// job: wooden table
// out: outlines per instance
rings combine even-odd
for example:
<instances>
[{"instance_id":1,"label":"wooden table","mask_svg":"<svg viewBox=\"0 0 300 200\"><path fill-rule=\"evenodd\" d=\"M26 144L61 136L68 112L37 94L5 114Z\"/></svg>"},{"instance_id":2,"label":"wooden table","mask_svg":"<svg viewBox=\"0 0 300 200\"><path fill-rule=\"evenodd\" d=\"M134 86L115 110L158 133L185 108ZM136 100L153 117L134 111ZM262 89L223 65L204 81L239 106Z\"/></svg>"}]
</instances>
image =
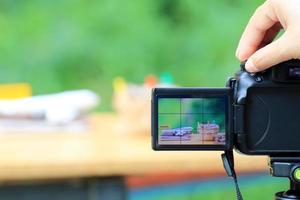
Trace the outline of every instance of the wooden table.
<instances>
[{"instance_id":1,"label":"wooden table","mask_svg":"<svg viewBox=\"0 0 300 200\"><path fill-rule=\"evenodd\" d=\"M118 122L118 118L115 114L110 113L94 114L89 117L90 130L83 133L26 133L0 134L0 182L27 180L54 179L69 178L94 177L101 177L122 176L163 172L217 172L224 171L220 157L221 152L201 152L197 151L191 152L187 151L181 152L156 152L151 149L150 133L131 134L125 131L123 132L114 128ZM237 171L244 172L268 170L266 157L260 157L236 155L236 165Z\"/></svg>"},{"instance_id":2,"label":"wooden table","mask_svg":"<svg viewBox=\"0 0 300 200\"><path fill-rule=\"evenodd\" d=\"M156 152L151 149L151 141L150 134L142 133L139 135L114 131L114 125L119 122L116 115L110 113L90 115L89 122L91 126L89 132L72 134L70 133L36 133L4 134L0 135L0 181L43 179L75 177L98 176L125 175L133 175L157 172L204 171L219 171L223 169L220 157L221 152L201 152L197 151L171 152ZM254 171L267 170L267 158L263 156L244 156L236 153L236 166L238 171Z\"/></svg>"}]
</instances>

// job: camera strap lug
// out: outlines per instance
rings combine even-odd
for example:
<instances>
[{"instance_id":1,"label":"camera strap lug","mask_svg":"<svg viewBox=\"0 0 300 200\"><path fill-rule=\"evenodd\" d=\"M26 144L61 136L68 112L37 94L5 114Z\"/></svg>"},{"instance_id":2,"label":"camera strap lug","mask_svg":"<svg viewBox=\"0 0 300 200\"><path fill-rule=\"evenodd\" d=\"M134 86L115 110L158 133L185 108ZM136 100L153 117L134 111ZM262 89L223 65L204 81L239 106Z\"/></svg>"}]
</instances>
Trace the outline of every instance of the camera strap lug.
<instances>
[{"instance_id":1,"label":"camera strap lug","mask_svg":"<svg viewBox=\"0 0 300 200\"><path fill-rule=\"evenodd\" d=\"M234 167L234 160L233 151L231 150L227 150L229 151L225 151L221 156L222 156L223 165L225 169L228 176L233 178L233 179L235 186L236 190L237 200L243 200L242 194L241 194L238 183L237 178Z\"/></svg>"}]
</instances>

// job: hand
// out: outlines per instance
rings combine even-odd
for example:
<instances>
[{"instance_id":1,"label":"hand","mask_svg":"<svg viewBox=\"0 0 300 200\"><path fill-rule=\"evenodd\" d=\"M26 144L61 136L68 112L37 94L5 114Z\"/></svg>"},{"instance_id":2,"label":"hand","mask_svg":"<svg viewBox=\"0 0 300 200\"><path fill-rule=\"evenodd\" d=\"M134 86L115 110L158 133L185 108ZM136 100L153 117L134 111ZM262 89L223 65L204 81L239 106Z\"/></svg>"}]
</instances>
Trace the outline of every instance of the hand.
<instances>
[{"instance_id":1,"label":"hand","mask_svg":"<svg viewBox=\"0 0 300 200\"><path fill-rule=\"evenodd\" d=\"M241 61L247 60L246 65L246 71L253 72L261 71L279 63L285 61L292 59L300 59L300 0L268 0L259 7L251 18L240 40L236 53L237 58ZM281 29L285 29L283 35L276 40L273 41Z\"/></svg>"}]
</instances>

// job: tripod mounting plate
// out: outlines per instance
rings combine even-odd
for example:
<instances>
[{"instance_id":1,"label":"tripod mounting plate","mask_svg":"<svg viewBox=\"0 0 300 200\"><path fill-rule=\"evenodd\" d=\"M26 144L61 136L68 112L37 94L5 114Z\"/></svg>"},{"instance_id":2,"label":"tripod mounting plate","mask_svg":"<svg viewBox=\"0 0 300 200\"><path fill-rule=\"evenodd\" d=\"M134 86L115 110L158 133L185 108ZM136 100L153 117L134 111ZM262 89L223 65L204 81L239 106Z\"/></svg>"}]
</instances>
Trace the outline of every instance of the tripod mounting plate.
<instances>
[{"instance_id":1,"label":"tripod mounting plate","mask_svg":"<svg viewBox=\"0 0 300 200\"><path fill-rule=\"evenodd\" d=\"M289 178L293 181L297 183L300 183L300 157L298 158L292 158L290 157L286 158L271 157L269 161L270 172L272 176L277 177L285 177Z\"/></svg>"}]
</instances>

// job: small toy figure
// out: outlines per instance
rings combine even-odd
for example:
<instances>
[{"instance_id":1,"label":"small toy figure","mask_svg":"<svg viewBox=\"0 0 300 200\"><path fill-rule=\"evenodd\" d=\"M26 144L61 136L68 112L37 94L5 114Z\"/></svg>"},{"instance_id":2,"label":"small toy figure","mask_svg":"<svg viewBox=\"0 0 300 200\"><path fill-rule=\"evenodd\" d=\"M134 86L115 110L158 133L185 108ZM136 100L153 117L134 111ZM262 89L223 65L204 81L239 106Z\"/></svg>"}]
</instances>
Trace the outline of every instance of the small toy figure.
<instances>
[{"instance_id":1,"label":"small toy figure","mask_svg":"<svg viewBox=\"0 0 300 200\"><path fill-rule=\"evenodd\" d=\"M197 126L198 132L202 137L202 140L205 141L215 141L216 138L219 132L219 124L218 126L215 122L211 123L209 120L206 124L203 124L198 122L198 128Z\"/></svg>"}]
</instances>

